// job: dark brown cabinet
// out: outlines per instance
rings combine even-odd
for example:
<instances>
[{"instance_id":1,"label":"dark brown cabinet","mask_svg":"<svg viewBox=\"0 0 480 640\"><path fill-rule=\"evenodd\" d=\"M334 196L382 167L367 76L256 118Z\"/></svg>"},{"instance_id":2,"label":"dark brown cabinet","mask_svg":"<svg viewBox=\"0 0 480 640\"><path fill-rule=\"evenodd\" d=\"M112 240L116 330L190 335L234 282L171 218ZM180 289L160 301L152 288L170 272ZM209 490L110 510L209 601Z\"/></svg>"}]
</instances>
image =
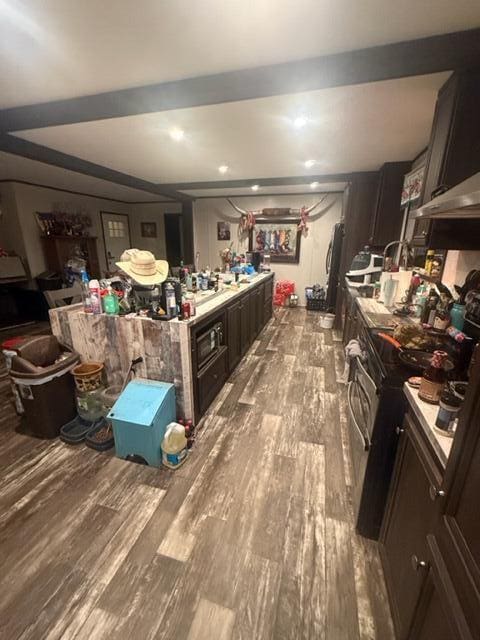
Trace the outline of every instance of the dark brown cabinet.
<instances>
[{"instance_id":1,"label":"dark brown cabinet","mask_svg":"<svg viewBox=\"0 0 480 640\"><path fill-rule=\"evenodd\" d=\"M478 497L480 493L480 363L480 346L476 347L470 370L469 384L450 455L444 469L431 448L430 441L414 416L409 413L405 423L404 441L398 453L380 540L380 551L398 640L472 640L480 637L480 520L478 516ZM409 563L413 572L409 574L407 568Z\"/></svg>"},{"instance_id":2,"label":"dark brown cabinet","mask_svg":"<svg viewBox=\"0 0 480 640\"><path fill-rule=\"evenodd\" d=\"M273 275L265 281L257 284L250 288L225 307L192 328L191 336L192 352L192 365L194 390L195 420L198 421L204 413L225 382L228 376L236 367L266 323L272 315L272 297ZM222 328L221 337L221 344L216 355L201 368L197 361L196 344L197 338L217 324L221 324Z\"/></svg>"},{"instance_id":3,"label":"dark brown cabinet","mask_svg":"<svg viewBox=\"0 0 480 640\"><path fill-rule=\"evenodd\" d=\"M228 372L228 364L227 360L228 354L227 346L223 346L213 360L209 362L207 366L200 371L197 378L198 398L198 406L201 416L203 414L222 387L227 378Z\"/></svg>"},{"instance_id":4,"label":"dark brown cabinet","mask_svg":"<svg viewBox=\"0 0 480 640\"><path fill-rule=\"evenodd\" d=\"M240 361L242 356L241 327L241 319L242 299L232 304L227 308L227 328L228 336L227 340L228 346L228 359L229 371L233 371Z\"/></svg>"},{"instance_id":5,"label":"dark brown cabinet","mask_svg":"<svg viewBox=\"0 0 480 640\"><path fill-rule=\"evenodd\" d=\"M422 193L419 205L430 201L432 192L440 186L453 187L480 170L480 119L477 115L480 111L480 71L466 71L453 74L441 89L438 95L428 151L426 169ZM417 219L414 227L412 243L417 246L429 246L440 249L467 249L478 248L478 243L474 247L471 240L471 234L464 232L461 221L453 221L453 225L447 229L450 233L445 232L444 221L439 220ZM475 225L476 234L480 233L480 221L472 221Z\"/></svg>"},{"instance_id":6,"label":"dark brown cabinet","mask_svg":"<svg viewBox=\"0 0 480 640\"><path fill-rule=\"evenodd\" d=\"M374 247L384 248L388 243L399 239L403 220L403 214L401 210L401 196L404 179L405 174L411 169L411 162L390 162L383 165L379 173L378 187L375 205L371 218L370 235L368 240L368 244Z\"/></svg>"},{"instance_id":7,"label":"dark brown cabinet","mask_svg":"<svg viewBox=\"0 0 480 640\"><path fill-rule=\"evenodd\" d=\"M452 580L435 538L432 534L427 537L428 553L427 560L426 577L408 640L473 640L473 636L466 620Z\"/></svg>"},{"instance_id":8,"label":"dark brown cabinet","mask_svg":"<svg viewBox=\"0 0 480 640\"><path fill-rule=\"evenodd\" d=\"M81 255L86 261L87 272L91 278L100 278L100 268L95 237L65 236L43 236L42 241L47 269L62 274L69 259L76 255Z\"/></svg>"},{"instance_id":9,"label":"dark brown cabinet","mask_svg":"<svg viewBox=\"0 0 480 640\"><path fill-rule=\"evenodd\" d=\"M394 473L380 538L380 547L387 586L390 597L392 613L397 634L397 640L408 640L409 630L427 572L427 535L432 531L437 511L436 504L431 497L432 487L438 486L441 481L440 473L429 454L422 436L421 427L417 426L413 417L407 413L404 420L403 430L400 431L401 444L397 454Z\"/></svg>"}]
</instances>

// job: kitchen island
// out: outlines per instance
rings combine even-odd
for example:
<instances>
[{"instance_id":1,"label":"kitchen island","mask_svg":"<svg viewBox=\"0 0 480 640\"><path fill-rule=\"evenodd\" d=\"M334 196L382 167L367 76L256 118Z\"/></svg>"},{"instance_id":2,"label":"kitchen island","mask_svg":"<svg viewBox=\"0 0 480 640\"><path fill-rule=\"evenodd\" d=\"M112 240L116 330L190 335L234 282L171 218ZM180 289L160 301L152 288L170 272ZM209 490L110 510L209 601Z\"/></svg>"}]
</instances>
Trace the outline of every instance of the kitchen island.
<instances>
[{"instance_id":1,"label":"kitchen island","mask_svg":"<svg viewBox=\"0 0 480 640\"><path fill-rule=\"evenodd\" d=\"M174 383L176 390L177 414L198 421L272 314L273 272L256 276L246 283L210 295L203 301L200 295L196 316L186 320L161 321L137 316L114 316L85 314L81 305L73 305L50 310L50 320L53 334L62 342L79 353L83 361L103 361L109 384L121 382L129 369L132 360L141 356L144 360L136 369L138 377ZM204 351L209 342L213 347L209 354ZM210 338L217 342L212 344Z\"/></svg>"}]
</instances>

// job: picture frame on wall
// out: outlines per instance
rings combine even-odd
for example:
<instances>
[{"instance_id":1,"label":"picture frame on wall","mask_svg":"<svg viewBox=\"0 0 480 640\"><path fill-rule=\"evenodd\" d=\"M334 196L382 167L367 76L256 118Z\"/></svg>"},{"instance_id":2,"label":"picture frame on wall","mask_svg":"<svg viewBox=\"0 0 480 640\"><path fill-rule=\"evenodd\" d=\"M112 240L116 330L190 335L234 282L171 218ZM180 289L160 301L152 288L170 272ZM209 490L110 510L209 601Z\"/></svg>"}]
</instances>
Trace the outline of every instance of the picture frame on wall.
<instances>
[{"instance_id":1,"label":"picture frame on wall","mask_svg":"<svg viewBox=\"0 0 480 640\"><path fill-rule=\"evenodd\" d=\"M157 238L157 223L155 222L142 222L141 225L141 236L145 238Z\"/></svg>"},{"instance_id":2,"label":"picture frame on wall","mask_svg":"<svg viewBox=\"0 0 480 640\"><path fill-rule=\"evenodd\" d=\"M299 220L293 219L259 220L257 219L255 227L249 231L249 251L264 251L270 253L270 259L272 263L285 263L298 264L300 259L301 232L298 228Z\"/></svg>"},{"instance_id":3,"label":"picture frame on wall","mask_svg":"<svg viewBox=\"0 0 480 640\"><path fill-rule=\"evenodd\" d=\"M230 241L231 237L230 223L225 221L217 221L217 241Z\"/></svg>"}]
</instances>

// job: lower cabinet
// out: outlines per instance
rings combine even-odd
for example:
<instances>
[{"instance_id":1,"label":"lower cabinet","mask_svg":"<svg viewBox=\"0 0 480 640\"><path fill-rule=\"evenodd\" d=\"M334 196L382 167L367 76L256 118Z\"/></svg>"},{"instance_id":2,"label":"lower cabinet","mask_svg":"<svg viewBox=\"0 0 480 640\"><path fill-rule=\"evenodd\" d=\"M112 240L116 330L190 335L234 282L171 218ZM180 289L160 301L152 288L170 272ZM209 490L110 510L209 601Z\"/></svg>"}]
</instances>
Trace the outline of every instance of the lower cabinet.
<instances>
[{"instance_id":1,"label":"lower cabinet","mask_svg":"<svg viewBox=\"0 0 480 640\"><path fill-rule=\"evenodd\" d=\"M242 299L230 305L227 309L227 333L228 355L228 363L229 371L233 371L240 361L242 356L241 314L242 310Z\"/></svg>"},{"instance_id":2,"label":"lower cabinet","mask_svg":"<svg viewBox=\"0 0 480 640\"><path fill-rule=\"evenodd\" d=\"M427 538L428 550L427 559L426 576L408 640L473 640L473 636L470 631L454 586L434 536L430 534Z\"/></svg>"},{"instance_id":3,"label":"lower cabinet","mask_svg":"<svg viewBox=\"0 0 480 640\"><path fill-rule=\"evenodd\" d=\"M406 640L410 638L409 632L417 605L428 571L427 554L428 556L427 535L432 531L437 515L437 504L435 500L435 492L441 481L440 471L430 455L420 427L410 413L406 414L403 429L400 434L401 442L397 455L392 483L379 541L383 567L397 636L397 640Z\"/></svg>"},{"instance_id":4,"label":"lower cabinet","mask_svg":"<svg viewBox=\"0 0 480 640\"><path fill-rule=\"evenodd\" d=\"M203 414L222 387L226 380L228 375L228 364L227 360L228 354L228 348L225 346L220 349L218 354L198 373L197 380L197 390L198 406L201 416Z\"/></svg>"}]
</instances>

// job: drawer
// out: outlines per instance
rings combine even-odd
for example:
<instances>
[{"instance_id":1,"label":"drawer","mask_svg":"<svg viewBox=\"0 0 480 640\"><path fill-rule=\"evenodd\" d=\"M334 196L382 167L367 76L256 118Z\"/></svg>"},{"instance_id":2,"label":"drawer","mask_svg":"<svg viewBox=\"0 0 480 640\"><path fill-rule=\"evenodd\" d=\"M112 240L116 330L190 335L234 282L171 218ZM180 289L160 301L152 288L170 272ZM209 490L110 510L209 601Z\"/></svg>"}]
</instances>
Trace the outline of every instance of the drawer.
<instances>
[{"instance_id":1,"label":"drawer","mask_svg":"<svg viewBox=\"0 0 480 640\"><path fill-rule=\"evenodd\" d=\"M218 355L200 371L197 377L197 402L200 415L204 413L222 387L226 380L228 375L228 348L223 346Z\"/></svg>"}]
</instances>

